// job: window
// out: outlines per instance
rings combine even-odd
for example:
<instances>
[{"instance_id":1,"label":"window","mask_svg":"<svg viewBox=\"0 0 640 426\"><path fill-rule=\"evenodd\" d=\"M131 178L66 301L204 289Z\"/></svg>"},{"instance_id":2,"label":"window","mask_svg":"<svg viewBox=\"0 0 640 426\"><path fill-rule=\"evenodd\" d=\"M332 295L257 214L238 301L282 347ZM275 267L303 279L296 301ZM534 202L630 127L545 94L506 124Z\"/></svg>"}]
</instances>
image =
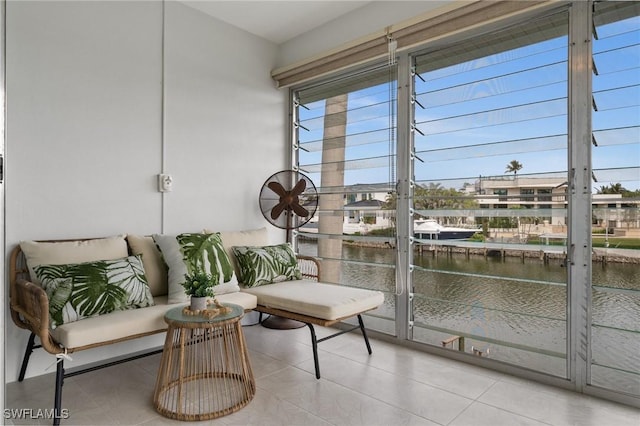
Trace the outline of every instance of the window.
<instances>
[{"instance_id":1,"label":"window","mask_svg":"<svg viewBox=\"0 0 640 426\"><path fill-rule=\"evenodd\" d=\"M585 27L592 3L553 4L533 16L453 35L398 55L398 66L379 65L347 72L292 89L293 167L309 175L319 189L320 201L316 218L295 233L299 252L320 257L325 281L383 290L386 304L369 315L368 326L399 339L492 359L509 371L520 368L537 372L552 384L571 380L582 392L614 392L613 399L640 398L639 342L640 284L637 279L637 264L612 262L611 254L637 252L640 225L640 2L594 2L592 29ZM574 251L595 261L591 264L571 258ZM594 35L591 56L588 31ZM593 64L593 86L587 69ZM593 283L588 292L584 282Z\"/></svg>"},{"instance_id":2,"label":"window","mask_svg":"<svg viewBox=\"0 0 640 426\"><path fill-rule=\"evenodd\" d=\"M413 208L419 218L431 218L441 226L433 238L418 238L416 244L428 247L435 255L423 250L414 255L412 316L414 320L413 340L495 359L566 378L566 268L544 269L544 260L524 258L531 240L539 240L539 235L552 232L552 224L545 226L540 219L545 213L534 208L535 185L555 186L567 180L568 14L558 13L420 54L414 58L415 118L414 142L417 160L413 163L416 185ZM493 209L480 209L487 196L462 191L465 181L492 193ZM547 257L562 261L564 248L551 244L544 248ZM458 251L464 254L465 261L457 261L447 254Z\"/></svg>"},{"instance_id":3,"label":"window","mask_svg":"<svg viewBox=\"0 0 640 426\"><path fill-rule=\"evenodd\" d=\"M520 191L520 201L531 203L534 201L534 194L535 190L533 189L527 189L521 188Z\"/></svg>"},{"instance_id":4,"label":"window","mask_svg":"<svg viewBox=\"0 0 640 426\"><path fill-rule=\"evenodd\" d=\"M319 207L317 215L308 225L299 229L297 241L300 252L321 258L323 281L345 285L380 290L386 294L385 305L370 314L367 326L395 334L395 250L395 205L396 119L396 94L395 67L381 65L294 91L295 118L293 123L295 135L294 167L308 175L317 187L319 195Z\"/></svg>"},{"instance_id":5,"label":"window","mask_svg":"<svg viewBox=\"0 0 640 426\"><path fill-rule=\"evenodd\" d=\"M502 202L505 201L507 201L507 190L505 189L498 189L493 191L493 194L498 196L499 197L498 200Z\"/></svg>"},{"instance_id":6,"label":"window","mask_svg":"<svg viewBox=\"0 0 640 426\"><path fill-rule=\"evenodd\" d=\"M538 196L537 200L541 202L547 202L552 201L552 189L538 189L537 192Z\"/></svg>"},{"instance_id":7,"label":"window","mask_svg":"<svg viewBox=\"0 0 640 426\"><path fill-rule=\"evenodd\" d=\"M640 217L638 208L640 201L640 5L636 2L617 2L597 2L594 7L593 22L593 117L592 150L594 206L592 215L597 219L592 231L592 245L597 259L607 256L611 251L621 253L631 250L640 233ZM591 384L631 394L640 394L640 356L637 349L640 345L640 329L637 321L632 320L632 315L638 316L640 301L640 288L638 284L638 265L597 262L592 265ZM615 272L615 279L610 278Z\"/></svg>"}]
</instances>

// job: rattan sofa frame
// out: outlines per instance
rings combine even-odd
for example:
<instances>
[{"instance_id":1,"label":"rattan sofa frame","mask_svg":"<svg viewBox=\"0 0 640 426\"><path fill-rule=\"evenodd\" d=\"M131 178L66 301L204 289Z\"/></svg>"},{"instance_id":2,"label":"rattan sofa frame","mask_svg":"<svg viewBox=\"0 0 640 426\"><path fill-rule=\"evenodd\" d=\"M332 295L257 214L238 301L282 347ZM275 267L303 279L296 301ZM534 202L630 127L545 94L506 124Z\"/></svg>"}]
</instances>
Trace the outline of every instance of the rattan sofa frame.
<instances>
[{"instance_id":1,"label":"rattan sofa frame","mask_svg":"<svg viewBox=\"0 0 640 426\"><path fill-rule=\"evenodd\" d=\"M131 335L124 338L104 341L94 344L70 348L66 348L59 344L51 335L49 331L49 299L44 289L40 286L29 281L29 272L19 244L11 251L9 272L10 276L10 311L13 322L20 328L31 331L22 361L18 378L19 382L23 381L31 355L35 349L41 348L57 358L56 364L54 406L54 414L53 425L59 425L62 414L62 387L66 378L112 366L126 362L161 353L163 349L156 349L139 354L88 367L65 371L63 355L109 345L165 332L167 329L160 329L149 332ZM41 242L86 241L90 239L75 239L73 240L50 240ZM36 344L36 336L41 343Z\"/></svg>"}]
</instances>

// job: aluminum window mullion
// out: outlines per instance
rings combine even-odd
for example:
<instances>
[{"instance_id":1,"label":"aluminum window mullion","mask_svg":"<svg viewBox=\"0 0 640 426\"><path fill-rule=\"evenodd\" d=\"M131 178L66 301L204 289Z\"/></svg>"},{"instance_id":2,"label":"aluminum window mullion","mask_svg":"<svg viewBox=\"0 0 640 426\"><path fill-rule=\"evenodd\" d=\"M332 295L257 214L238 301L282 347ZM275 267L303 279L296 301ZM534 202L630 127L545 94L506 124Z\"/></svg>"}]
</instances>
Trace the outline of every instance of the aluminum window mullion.
<instances>
[{"instance_id":1,"label":"aluminum window mullion","mask_svg":"<svg viewBox=\"0 0 640 426\"><path fill-rule=\"evenodd\" d=\"M568 102L569 116L569 160L568 227L569 267L567 307L568 318L567 345L569 378L575 385L577 391L584 391L590 381L591 355L591 295L590 282L592 265L591 258L591 181L592 177L591 160L591 123L592 60L591 25L593 3L589 2L573 2L569 22L569 97Z\"/></svg>"},{"instance_id":2,"label":"aluminum window mullion","mask_svg":"<svg viewBox=\"0 0 640 426\"><path fill-rule=\"evenodd\" d=\"M411 205L411 184L413 180L411 160L412 144L410 128L412 123L411 102L411 97L413 93L410 59L409 55L405 53L400 55L398 63L398 86L397 97L398 101L397 114L397 151L396 158L397 175L396 232L397 239L396 278L396 310L396 333L398 338L404 340L412 338L410 326L412 312L409 295L412 290L410 267L413 253L410 237L412 233L412 223L410 211Z\"/></svg>"}]
</instances>

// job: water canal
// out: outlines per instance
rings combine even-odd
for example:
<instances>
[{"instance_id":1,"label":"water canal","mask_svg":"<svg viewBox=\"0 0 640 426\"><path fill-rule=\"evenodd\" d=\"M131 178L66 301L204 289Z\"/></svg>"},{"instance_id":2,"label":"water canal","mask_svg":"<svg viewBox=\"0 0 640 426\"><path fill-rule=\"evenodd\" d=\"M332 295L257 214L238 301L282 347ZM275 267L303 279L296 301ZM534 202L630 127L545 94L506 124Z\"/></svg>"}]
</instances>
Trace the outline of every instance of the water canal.
<instances>
[{"instance_id":1,"label":"water canal","mask_svg":"<svg viewBox=\"0 0 640 426\"><path fill-rule=\"evenodd\" d=\"M431 252L415 253L414 260L413 337L417 341L440 346L442 341L454 335L465 336L465 352L472 352L472 347L497 360L566 378L567 269L562 258L543 261L538 258L467 256L460 254L434 256ZM628 263L610 263L594 262L592 266L592 379L594 384L640 395L640 265ZM376 313L395 320L395 250L356 246L343 244L340 282L351 285L385 291L385 306ZM317 255L315 243L305 242L300 245L300 253ZM454 343L450 348L458 350Z\"/></svg>"}]
</instances>

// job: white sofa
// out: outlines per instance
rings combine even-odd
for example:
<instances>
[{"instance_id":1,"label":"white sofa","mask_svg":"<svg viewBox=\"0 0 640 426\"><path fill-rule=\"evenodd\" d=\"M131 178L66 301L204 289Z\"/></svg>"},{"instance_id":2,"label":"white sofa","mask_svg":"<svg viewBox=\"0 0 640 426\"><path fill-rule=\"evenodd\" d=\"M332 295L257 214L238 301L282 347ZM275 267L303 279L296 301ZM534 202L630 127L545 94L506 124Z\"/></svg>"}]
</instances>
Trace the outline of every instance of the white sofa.
<instances>
[{"instance_id":1,"label":"white sofa","mask_svg":"<svg viewBox=\"0 0 640 426\"><path fill-rule=\"evenodd\" d=\"M42 348L53 355L76 352L163 332L168 328L163 315L173 304L168 303L168 273L160 251L151 236L124 235L107 238L57 241L24 241L12 251L10 267L10 306L12 318L16 325L31 332L18 380L23 380L31 352L38 347L35 342L37 336ZM35 278L34 269L37 265L77 263L116 259L139 254L154 305L135 309L119 310L59 325L53 328L49 320L49 298L40 283ZM248 288L241 285L216 296L219 302L241 305L246 311L255 310L262 313L273 314L304 322L310 329L316 369L316 378L320 378L317 343L345 332L317 340L313 325L329 326L351 317L357 317L361 331L370 354L371 350L360 313L377 308L385 300L380 292L318 282L320 264L314 259L300 256L299 263L302 279ZM224 249L238 277L240 273L232 248L236 246L268 246L268 234L266 228L243 231L219 232ZM63 380L65 376L78 374L82 371L65 374L63 359L57 363L55 402L53 407L60 413ZM158 349L148 353L158 353ZM203 233L212 233L209 229Z\"/></svg>"}]
</instances>

